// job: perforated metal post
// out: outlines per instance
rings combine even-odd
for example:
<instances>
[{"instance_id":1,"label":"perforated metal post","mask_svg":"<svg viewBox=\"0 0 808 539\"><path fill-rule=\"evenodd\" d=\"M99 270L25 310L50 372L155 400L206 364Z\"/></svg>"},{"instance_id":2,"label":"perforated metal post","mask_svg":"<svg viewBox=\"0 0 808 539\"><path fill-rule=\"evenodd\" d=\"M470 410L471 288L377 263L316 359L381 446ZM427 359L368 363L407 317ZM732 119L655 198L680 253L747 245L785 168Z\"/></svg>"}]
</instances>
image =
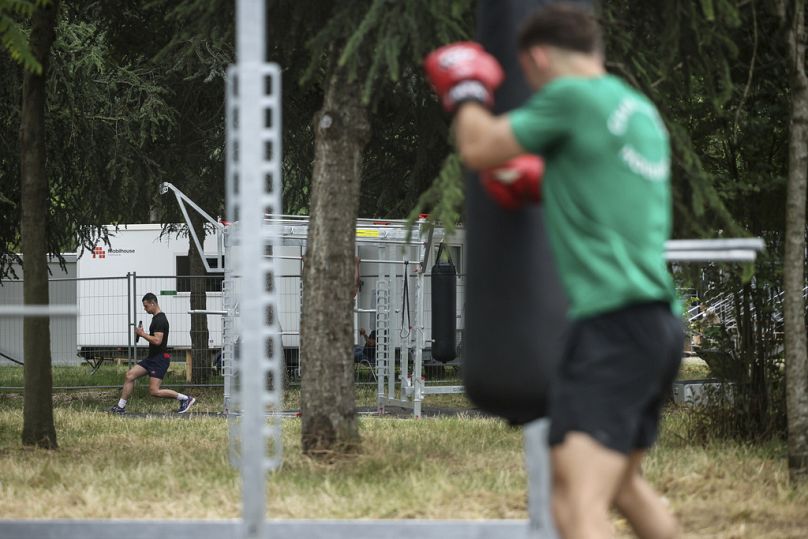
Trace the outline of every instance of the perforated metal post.
<instances>
[{"instance_id":1,"label":"perforated metal post","mask_svg":"<svg viewBox=\"0 0 808 539\"><path fill-rule=\"evenodd\" d=\"M223 393L223 412L232 423L234 409L232 400L233 382L235 370L235 348L237 341L239 329L238 324L239 319L238 302L238 284L237 275L233 267L237 260L233 244L238 236L238 225L234 224L224 230L225 273L222 285L223 306L226 313L223 320L222 353L222 361L221 370L224 384Z\"/></svg>"},{"instance_id":2,"label":"perforated metal post","mask_svg":"<svg viewBox=\"0 0 808 539\"><path fill-rule=\"evenodd\" d=\"M525 466L528 479L528 497L529 529L528 536L532 539L557 539L558 535L552 519L551 508L551 473L550 452L548 440L550 421L545 418L526 424L523 428L524 452Z\"/></svg>"},{"instance_id":3,"label":"perforated metal post","mask_svg":"<svg viewBox=\"0 0 808 539\"><path fill-rule=\"evenodd\" d=\"M423 360L425 313L424 312L424 274L425 268L419 261L417 269L416 288L416 314L414 326L415 354L412 378L413 400L413 417L420 419L422 416L422 411L423 391L424 383L422 370ZM426 260L423 243L420 244L419 260Z\"/></svg>"},{"instance_id":4,"label":"perforated metal post","mask_svg":"<svg viewBox=\"0 0 808 539\"><path fill-rule=\"evenodd\" d=\"M376 338L375 367L377 375L377 393L378 413L384 413L384 403L385 375L387 371L390 352L390 300L389 281L386 279L379 279L377 283L376 294Z\"/></svg>"},{"instance_id":5,"label":"perforated metal post","mask_svg":"<svg viewBox=\"0 0 808 539\"><path fill-rule=\"evenodd\" d=\"M281 443L280 414L272 414L267 421L267 410L278 411L282 401L282 353L275 282L275 261L266 255L275 251L278 231L265 223L265 216L281 214L281 72L277 65L264 63L265 37L265 10L263 1L240 0L237 4L237 66L228 70L227 105L228 165L228 214L238 219L238 271L241 276L238 304L240 319L240 331L236 357L238 384L234 386L233 401L240 411L240 462L243 497L243 536L252 539L265 538L265 470L276 468L281 459Z\"/></svg>"}]
</instances>

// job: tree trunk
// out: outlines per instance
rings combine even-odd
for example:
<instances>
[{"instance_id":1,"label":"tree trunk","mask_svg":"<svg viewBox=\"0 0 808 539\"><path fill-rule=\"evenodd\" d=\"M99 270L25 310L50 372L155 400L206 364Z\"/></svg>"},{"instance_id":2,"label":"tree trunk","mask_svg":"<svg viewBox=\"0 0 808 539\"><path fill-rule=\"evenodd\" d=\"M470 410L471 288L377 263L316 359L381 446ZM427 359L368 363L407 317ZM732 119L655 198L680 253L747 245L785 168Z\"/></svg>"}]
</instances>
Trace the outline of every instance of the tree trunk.
<instances>
[{"instance_id":1,"label":"tree trunk","mask_svg":"<svg viewBox=\"0 0 808 539\"><path fill-rule=\"evenodd\" d=\"M47 227L49 204L49 182L46 169L45 112L47 91L46 84L49 53L54 40L58 0L54 0L46 7L37 9L33 15L30 42L31 51L42 67L42 75L37 75L29 71L24 73L20 130L21 172L21 233L24 270L24 304L29 305L47 305L49 301L47 257ZM53 420L52 383L49 318L45 317L24 318L23 328L24 342L24 409L22 443L50 449L57 449L57 438Z\"/></svg>"},{"instance_id":2,"label":"tree trunk","mask_svg":"<svg viewBox=\"0 0 808 539\"><path fill-rule=\"evenodd\" d=\"M211 361L209 347L209 332L207 314L192 314L190 331L192 362L191 379L192 383L208 383L211 371ZM206 293L208 279L202 258L205 253L199 253L189 231L189 248L188 252L190 273L190 310L207 310ZM204 249L205 228L203 220L194 212L190 212L189 216L193 227Z\"/></svg>"},{"instance_id":3,"label":"tree trunk","mask_svg":"<svg viewBox=\"0 0 808 539\"><path fill-rule=\"evenodd\" d=\"M305 454L348 452L360 443L355 414L354 376L352 346L355 230L363 149L368 140L370 131L367 108L360 102L361 87L357 82L346 82L344 74L338 72L330 78L322 109L315 117L315 156L312 181L311 214L304 268L303 310L301 318L302 420L302 444Z\"/></svg>"},{"instance_id":4,"label":"tree trunk","mask_svg":"<svg viewBox=\"0 0 808 539\"><path fill-rule=\"evenodd\" d=\"M806 184L808 172L808 82L805 69L805 52L806 40L804 16L805 5L803 0L790 1L787 9L785 0L779 0L778 6L782 20L786 23L786 37L789 49L791 106L789 151L789 173L787 190L785 258L784 263L784 307L787 411L788 415L788 461L790 477L794 481L808 481L808 356L806 349L805 304L802 291L805 285Z\"/></svg>"}]
</instances>

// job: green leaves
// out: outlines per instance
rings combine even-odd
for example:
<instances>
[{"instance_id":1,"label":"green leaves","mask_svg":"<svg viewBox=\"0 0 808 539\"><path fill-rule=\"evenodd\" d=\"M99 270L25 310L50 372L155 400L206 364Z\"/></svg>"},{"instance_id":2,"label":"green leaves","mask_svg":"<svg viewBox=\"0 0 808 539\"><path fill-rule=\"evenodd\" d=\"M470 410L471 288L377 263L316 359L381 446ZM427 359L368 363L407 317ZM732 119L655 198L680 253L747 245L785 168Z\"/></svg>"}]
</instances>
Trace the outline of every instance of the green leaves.
<instances>
[{"instance_id":1,"label":"green leaves","mask_svg":"<svg viewBox=\"0 0 808 539\"><path fill-rule=\"evenodd\" d=\"M750 226L744 221L754 213L751 197L742 202L749 190L740 187L770 176L778 160L770 151L779 147L779 117L783 103L773 83L783 76L772 45L766 42L766 75L760 71L763 60L756 35L775 34L777 30L770 17L764 20L756 11L756 3L731 0L676 0L655 4L634 0L615 0L603 4L610 69L628 80L653 99L661 111L670 131L674 155L674 190L677 234L682 236L712 234L717 228L735 234L746 234ZM764 183L762 201L772 195L774 182L767 179Z\"/></svg>"},{"instance_id":2,"label":"green leaves","mask_svg":"<svg viewBox=\"0 0 808 539\"><path fill-rule=\"evenodd\" d=\"M429 222L433 225L442 224L448 236L453 232L457 224L461 221L464 199L464 182L462 169L458 153L452 153L445 160L438 176L429 188L421 194L415 206L408 216L407 221L410 226L418 219L420 214L429 213Z\"/></svg>"},{"instance_id":3,"label":"green leaves","mask_svg":"<svg viewBox=\"0 0 808 539\"><path fill-rule=\"evenodd\" d=\"M31 17L36 7L47 3L40 0L35 2L28 0L0 0L0 43L14 61L22 66L27 70L37 74L42 74L42 67L31 52L28 43L28 37L18 19L22 19L26 21Z\"/></svg>"},{"instance_id":4,"label":"green leaves","mask_svg":"<svg viewBox=\"0 0 808 539\"><path fill-rule=\"evenodd\" d=\"M338 67L346 70L351 80L358 78L363 81L363 102L373 105L384 98L387 88L401 79L403 66L419 66L425 54L441 44L469 37L473 25L471 19L473 0L415 0L404 2L392 2L388 0L369 0L362 2L334 2L323 26L306 42L311 54L311 61L302 80L309 83L315 74L320 75ZM307 8L304 2L300 9Z\"/></svg>"},{"instance_id":5,"label":"green leaves","mask_svg":"<svg viewBox=\"0 0 808 539\"><path fill-rule=\"evenodd\" d=\"M373 136L364 151L359 215L397 218L409 214L421 193L429 187L451 149L448 143L448 120L422 76L422 59L428 52L445 43L472 37L474 2L470 0L420 0L406 1L358 0L354 2L299 0L293 3L276 0L269 2L270 58L284 66L284 203L287 212L307 211L308 182L313 156L311 118L321 105L324 82L334 69L343 69L349 77L361 82L361 99L370 108Z\"/></svg>"},{"instance_id":6,"label":"green leaves","mask_svg":"<svg viewBox=\"0 0 808 539\"><path fill-rule=\"evenodd\" d=\"M114 56L107 32L102 29L97 19L77 17L68 12L60 18L49 62L47 111L45 128L47 135L47 169L50 180L50 201L47 219L49 250L56 253L76 249L76 241L90 245L101 232L100 225L118 222L141 222L148 218L161 174L155 148L164 147L177 120L176 110L166 100L173 94L160 79L167 70L150 65L141 58L136 62L122 61ZM4 55L0 60L0 70L4 75L0 85L0 165L0 180L5 198L12 202L19 199L19 151L15 135L19 130L20 70ZM0 255L5 251L14 252L19 234L19 207L0 200ZM4 268L0 258L0 278Z\"/></svg>"},{"instance_id":7,"label":"green leaves","mask_svg":"<svg viewBox=\"0 0 808 539\"><path fill-rule=\"evenodd\" d=\"M715 20L715 16L713 0L701 0L701 4L703 13L706 20L711 22Z\"/></svg>"}]
</instances>

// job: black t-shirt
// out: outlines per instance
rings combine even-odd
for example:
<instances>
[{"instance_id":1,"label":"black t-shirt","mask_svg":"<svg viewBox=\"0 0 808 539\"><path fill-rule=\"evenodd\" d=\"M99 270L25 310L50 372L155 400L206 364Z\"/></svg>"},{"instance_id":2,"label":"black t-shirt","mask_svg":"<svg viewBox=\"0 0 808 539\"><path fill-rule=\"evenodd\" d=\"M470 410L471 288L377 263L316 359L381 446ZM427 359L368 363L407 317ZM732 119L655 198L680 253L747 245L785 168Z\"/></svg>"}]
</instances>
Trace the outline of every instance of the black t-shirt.
<instances>
[{"instance_id":1,"label":"black t-shirt","mask_svg":"<svg viewBox=\"0 0 808 539\"><path fill-rule=\"evenodd\" d=\"M157 354L161 354L166 352L169 332L169 324L166 315L161 311L152 318L149 328L149 333L152 337L156 332L163 332L163 337L161 343L157 345L150 343L148 355L151 357Z\"/></svg>"}]
</instances>

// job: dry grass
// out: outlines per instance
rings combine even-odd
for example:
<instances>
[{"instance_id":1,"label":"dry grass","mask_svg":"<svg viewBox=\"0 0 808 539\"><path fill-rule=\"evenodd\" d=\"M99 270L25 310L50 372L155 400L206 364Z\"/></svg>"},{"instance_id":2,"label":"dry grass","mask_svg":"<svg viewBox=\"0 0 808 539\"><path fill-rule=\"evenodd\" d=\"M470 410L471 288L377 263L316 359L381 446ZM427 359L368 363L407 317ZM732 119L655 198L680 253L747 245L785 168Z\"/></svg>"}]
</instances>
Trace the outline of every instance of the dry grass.
<instances>
[{"instance_id":1,"label":"dry grass","mask_svg":"<svg viewBox=\"0 0 808 539\"><path fill-rule=\"evenodd\" d=\"M56 421L61 449L54 452L22 449L16 439L21 425L19 414L0 410L0 471L0 504L5 518L233 518L241 514L238 473L229 466L226 455L226 424L221 418L193 416L187 419L110 417L104 413L57 410ZM443 518L450 514L457 518L511 518L524 516L525 501L520 432L497 421L461 417L418 421L372 418L362 420L363 452L353 457L326 465L301 456L299 448L299 420L291 419L284 422L285 458L282 469L270 478L269 511L273 517L318 518Z\"/></svg>"},{"instance_id":2,"label":"dry grass","mask_svg":"<svg viewBox=\"0 0 808 539\"><path fill-rule=\"evenodd\" d=\"M114 417L101 412L116 399L116 392L61 393L55 396L55 419L61 449L54 452L21 448L19 441L22 419L22 398L0 393L0 505L2 518L237 518L240 514L240 480L227 461L227 428L223 417L201 413L221 410L221 390L206 392L190 418L171 415L177 403L150 398L140 390L130 410L156 414L150 417ZM269 478L268 513L274 518L526 518L526 496L521 433L494 419L461 416L420 420L368 417L361 418L363 449L358 455L326 465L300 455L298 419L284 420L285 457L283 467ZM788 485L784 443L750 446L721 440L698 446L686 439L690 417L686 408L668 410L658 447L651 453L646 468L647 477L667 498L684 523L687 538L719 538L792 539L808 537L808 486L793 488ZM447 396L426 403L460 408L469 405L462 396ZM373 405L373 387L358 391L357 405ZM630 537L625 521L614 518L621 537ZM286 403L294 408L296 394L291 390Z\"/></svg>"},{"instance_id":3,"label":"dry grass","mask_svg":"<svg viewBox=\"0 0 808 539\"><path fill-rule=\"evenodd\" d=\"M227 464L225 423L221 418L204 416L134 418L111 417L99 412L58 407L55 415L61 449L53 452L20 448L18 440L21 418L17 407L1 406L0 417L0 503L4 518L233 518L240 515L239 474ZM497 420L462 417L415 421L386 418L362 418L363 452L353 457L324 465L301 456L299 448L299 419L290 419L284 422L285 458L283 468L270 478L268 514L280 518L524 518L527 513L520 433ZM646 470L648 477L670 501L685 525L687 538L804 538L808 529L808 489L789 488L782 444L752 447L726 442L693 448L676 433L683 411L675 411L667 420L660 446L650 456ZM617 527L627 536L625 523L616 518Z\"/></svg>"},{"instance_id":4,"label":"dry grass","mask_svg":"<svg viewBox=\"0 0 808 539\"><path fill-rule=\"evenodd\" d=\"M669 412L664 423L659 445L649 456L645 470L650 480L671 501L687 532L685 537L700 538L734 538L803 539L808 536L808 484L797 487L789 486L785 444L777 441L757 445L715 440L704 445L690 444L680 433L688 431L682 426L690 420L686 407Z\"/></svg>"}]
</instances>

